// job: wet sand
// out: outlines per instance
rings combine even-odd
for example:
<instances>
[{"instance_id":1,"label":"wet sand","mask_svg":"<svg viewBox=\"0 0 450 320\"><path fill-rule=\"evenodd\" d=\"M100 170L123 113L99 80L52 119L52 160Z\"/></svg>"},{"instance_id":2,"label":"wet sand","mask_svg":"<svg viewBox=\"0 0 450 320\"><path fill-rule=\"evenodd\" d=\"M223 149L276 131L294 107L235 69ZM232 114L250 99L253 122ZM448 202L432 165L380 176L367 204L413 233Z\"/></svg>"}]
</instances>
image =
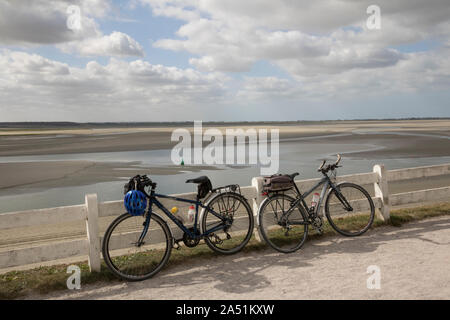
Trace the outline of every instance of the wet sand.
<instances>
[{"instance_id":1,"label":"wet sand","mask_svg":"<svg viewBox=\"0 0 450 320\"><path fill-rule=\"evenodd\" d=\"M107 181L117 181L144 171L156 175L176 174L183 170L198 171L205 169L217 169L210 166L179 166L173 165L149 167L137 162L102 162L78 160L60 161L6 162L9 156L42 155L147 150L170 149L178 142L171 142L171 134L175 127L156 127L154 128L126 128L35 130L0 130L0 193L5 194L12 192L18 187L25 185L44 188L83 185ZM365 144L369 146L370 151L348 153L344 155L356 159L377 159L434 157L450 156L450 120L417 120L409 121L350 121L307 123L303 125L257 126L238 127L244 129L280 129L280 142L305 141L317 143L356 144ZM218 127L223 132L228 128L238 128L233 126L223 127ZM193 127L183 127L191 131Z\"/></svg>"},{"instance_id":2,"label":"wet sand","mask_svg":"<svg viewBox=\"0 0 450 320\"><path fill-rule=\"evenodd\" d=\"M215 167L211 166L193 165L179 166L171 165L163 167L157 167L141 166L139 162L100 162L79 160L81 161L48 161L22 162L0 163L0 192L4 195L10 192L14 192L15 188L24 186L36 188L49 188L61 186L75 186L110 181L124 180L135 175L146 173L156 175L172 175L184 170L195 172L203 170L219 170Z\"/></svg>"},{"instance_id":3,"label":"wet sand","mask_svg":"<svg viewBox=\"0 0 450 320\"><path fill-rule=\"evenodd\" d=\"M279 129L280 135L280 140L317 137L318 142L336 141L337 143L365 141L369 144L375 142L387 147L385 153L395 152L397 148L401 149L397 154L411 154L423 156L429 154L433 156L443 156L450 155L450 120L419 120L409 121L403 120L401 121L353 121L309 123L300 126L296 125L242 126L236 127L230 126L217 128L223 132L228 128L257 129ZM60 154L147 150L170 149L178 142L171 142L172 131L177 128L170 127L160 128L119 128L97 129L25 130L0 130L0 157L8 156ZM416 136L401 136L397 133L431 135L435 137L422 136L419 143L415 143ZM182 127L192 132L193 127ZM204 131L209 127L203 126ZM447 138L438 138L440 136Z\"/></svg>"}]
</instances>

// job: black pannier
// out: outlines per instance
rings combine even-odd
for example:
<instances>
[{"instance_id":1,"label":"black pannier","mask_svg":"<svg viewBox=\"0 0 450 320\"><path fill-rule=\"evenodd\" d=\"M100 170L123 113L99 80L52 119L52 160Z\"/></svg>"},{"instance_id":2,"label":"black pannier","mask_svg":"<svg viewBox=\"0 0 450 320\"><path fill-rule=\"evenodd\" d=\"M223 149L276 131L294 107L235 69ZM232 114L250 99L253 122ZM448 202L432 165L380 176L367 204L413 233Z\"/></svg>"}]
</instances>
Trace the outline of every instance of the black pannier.
<instances>
[{"instance_id":1,"label":"black pannier","mask_svg":"<svg viewBox=\"0 0 450 320\"><path fill-rule=\"evenodd\" d=\"M186 183L194 183L198 185L198 188L197 199L201 199L205 197L211 190L212 192L212 186L211 182L207 176L202 176L195 178L186 180Z\"/></svg>"},{"instance_id":2,"label":"black pannier","mask_svg":"<svg viewBox=\"0 0 450 320\"><path fill-rule=\"evenodd\" d=\"M294 186L294 182L291 176L287 175L277 174L278 175L274 175L267 177L263 177L263 191L266 192L276 192L287 191L293 188Z\"/></svg>"},{"instance_id":3,"label":"black pannier","mask_svg":"<svg viewBox=\"0 0 450 320\"><path fill-rule=\"evenodd\" d=\"M207 177L207 180L199 184L198 185L198 196L197 194L198 199L201 199L205 197L208 193L208 192L212 190L212 185L209 179Z\"/></svg>"}]
</instances>

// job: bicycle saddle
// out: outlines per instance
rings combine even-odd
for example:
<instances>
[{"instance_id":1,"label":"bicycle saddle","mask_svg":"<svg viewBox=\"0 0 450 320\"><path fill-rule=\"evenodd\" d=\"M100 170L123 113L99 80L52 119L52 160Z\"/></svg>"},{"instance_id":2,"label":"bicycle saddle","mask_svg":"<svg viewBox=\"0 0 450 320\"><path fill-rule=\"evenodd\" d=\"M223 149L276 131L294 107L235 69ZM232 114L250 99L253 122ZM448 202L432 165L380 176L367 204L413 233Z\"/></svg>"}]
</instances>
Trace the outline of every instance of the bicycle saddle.
<instances>
[{"instance_id":1,"label":"bicycle saddle","mask_svg":"<svg viewBox=\"0 0 450 320\"><path fill-rule=\"evenodd\" d=\"M186 180L186 183L197 183L195 184L205 183L210 180L209 179L207 176L201 176L193 179L190 179Z\"/></svg>"},{"instance_id":2,"label":"bicycle saddle","mask_svg":"<svg viewBox=\"0 0 450 320\"><path fill-rule=\"evenodd\" d=\"M299 176L299 173L297 172L296 173L290 174L289 176L293 181L294 179L298 174Z\"/></svg>"}]
</instances>

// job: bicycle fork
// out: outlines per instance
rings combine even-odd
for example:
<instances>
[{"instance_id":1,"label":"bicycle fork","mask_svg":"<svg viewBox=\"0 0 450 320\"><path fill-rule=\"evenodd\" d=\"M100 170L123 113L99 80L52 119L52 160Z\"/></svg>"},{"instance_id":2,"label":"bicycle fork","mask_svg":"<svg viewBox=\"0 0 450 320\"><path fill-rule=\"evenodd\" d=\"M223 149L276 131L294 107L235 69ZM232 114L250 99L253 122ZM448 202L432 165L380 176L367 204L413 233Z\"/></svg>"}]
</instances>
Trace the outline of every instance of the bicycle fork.
<instances>
[{"instance_id":1,"label":"bicycle fork","mask_svg":"<svg viewBox=\"0 0 450 320\"><path fill-rule=\"evenodd\" d=\"M136 247L140 247L145 244L145 243L144 239L148 231L150 223L150 219L151 213L149 210L146 215L146 218L143 224L144 227L142 232L139 238L136 243L134 243Z\"/></svg>"}]
</instances>

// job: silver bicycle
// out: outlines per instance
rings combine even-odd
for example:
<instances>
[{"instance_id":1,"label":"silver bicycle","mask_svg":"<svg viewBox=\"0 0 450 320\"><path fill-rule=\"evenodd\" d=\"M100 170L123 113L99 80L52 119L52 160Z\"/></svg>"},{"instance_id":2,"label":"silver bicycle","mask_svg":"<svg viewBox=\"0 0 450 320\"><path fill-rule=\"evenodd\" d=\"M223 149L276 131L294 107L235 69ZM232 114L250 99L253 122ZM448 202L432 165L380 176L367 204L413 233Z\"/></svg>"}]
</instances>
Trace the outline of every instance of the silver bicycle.
<instances>
[{"instance_id":1,"label":"silver bicycle","mask_svg":"<svg viewBox=\"0 0 450 320\"><path fill-rule=\"evenodd\" d=\"M318 169L324 176L318 183L305 193L301 193L295 183L291 186L295 193L295 197L289 195L284 192L268 192L267 197L260 205L258 213L258 223L260 232L265 241L276 250L285 253L293 252L301 248L306 240L308 233L308 229L310 225L321 233L323 232L323 221L321 209L323 202L326 217L332 228L344 236L359 236L366 232L371 226L374 220L375 208L370 195L364 188L354 183L344 182L335 185L336 169L340 167L341 156L339 154L337 161L333 164L327 164L325 160ZM322 190L316 205L308 206L305 200L314 190L322 185ZM293 181L297 173L289 175Z\"/></svg>"}]
</instances>

